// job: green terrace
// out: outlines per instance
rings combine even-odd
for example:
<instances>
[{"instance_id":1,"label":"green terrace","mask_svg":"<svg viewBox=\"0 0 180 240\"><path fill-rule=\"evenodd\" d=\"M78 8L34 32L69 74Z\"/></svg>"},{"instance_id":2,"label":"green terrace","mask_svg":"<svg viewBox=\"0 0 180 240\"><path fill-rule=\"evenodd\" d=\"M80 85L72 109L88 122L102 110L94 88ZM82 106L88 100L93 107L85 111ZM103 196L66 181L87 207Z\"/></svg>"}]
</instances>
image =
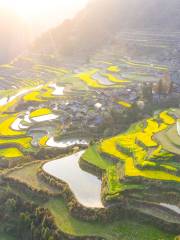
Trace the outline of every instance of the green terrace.
<instances>
[{"instance_id":1,"label":"green terrace","mask_svg":"<svg viewBox=\"0 0 180 240\"><path fill-rule=\"evenodd\" d=\"M171 184L176 187L180 180L180 165L177 160L178 151L173 153L168 151L162 142L159 143L156 139L158 134L164 134L165 130L171 129L171 127L176 125L176 121L171 110L160 113L151 118L133 125L127 132L111 138L103 140L101 143L89 148L82 157L83 160L101 170L105 173L104 177L106 182L105 194L107 199L115 198L121 195L124 191L132 189L142 190L148 187L144 185L146 181L153 182L159 182ZM137 181L137 184L132 183Z\"/></svg>"}]
</instances>

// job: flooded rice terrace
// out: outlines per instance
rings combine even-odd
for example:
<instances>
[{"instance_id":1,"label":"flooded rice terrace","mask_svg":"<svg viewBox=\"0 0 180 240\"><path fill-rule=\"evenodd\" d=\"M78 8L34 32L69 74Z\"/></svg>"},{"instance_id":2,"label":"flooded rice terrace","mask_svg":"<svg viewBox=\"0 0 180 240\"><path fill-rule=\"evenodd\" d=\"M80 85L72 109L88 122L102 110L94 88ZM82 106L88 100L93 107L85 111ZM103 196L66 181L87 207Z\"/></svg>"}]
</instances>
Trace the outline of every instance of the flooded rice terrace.
<instances>
[{"instance_id":1,"label":"flooded rice terrace","mask_svg":"<svg viewBox=\"0 0 180 240\"><path fill-rule=\"evenodd\" d=\"M103 206L101 200L101 180L97 178L97 177L82 170L79 165L79 161L84 152L85 151L81 151L79 152L74 154L63 158L52 161L47 163L43 166L43 170L47 173L67 183L77 199L79 203L80 203L86 207L91 207L102 208Z\"/></svg>"}]
</instances>

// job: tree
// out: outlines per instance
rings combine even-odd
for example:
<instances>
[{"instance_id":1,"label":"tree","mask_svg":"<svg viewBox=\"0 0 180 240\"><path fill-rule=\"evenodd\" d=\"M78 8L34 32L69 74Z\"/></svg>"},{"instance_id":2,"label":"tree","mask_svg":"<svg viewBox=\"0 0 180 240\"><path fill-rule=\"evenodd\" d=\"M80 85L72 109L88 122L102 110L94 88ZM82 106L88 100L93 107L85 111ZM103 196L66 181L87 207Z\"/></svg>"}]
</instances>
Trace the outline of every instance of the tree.
<instances>
[{"instance_id":1,"label":"tree","mask_svg":"<svg viewBox=\"0 0 180 240\"><path fill-rule=\"evenodd\" d=\"M42 233L43 237L43 240L48 240L50 236L50 230L47 226L46 228L43 228L42 231L43 235Z\"/></svg>"},{"instance_id":2,"label":"tree","mask_svg":"<svg viewBox=\"0 0 180 240\"><path fill-rule=\"evenodd\" d=\"M16 209L16 200L13 198L9 198L5 203L5 207L8 213L9 212L10 213L15 211Z\"/></svg>"},{"instance_id":3,"label":"tree","mask_svg":"<svg viewBox=\"0 0 180 240\"><path fill-rule=\"evenodd\" d=\"M160 99L161 95L163 95L164 90L163 92L164 86L163 87L164 83L163 85L163 79L160 79L158 83L157 93L158 93Z\"/></svg>"},{"instance_id":4,"label":"tree","mask_svg":"<svg viewBox=\"0 0 180 240\"><path fill-rule=\"evenodd\" d=\"M151 84L144 83L142 89L143 99L144 99L149 102L151 102L153 98L152 89L152 84L150 83Z\"/></svg>"},{"instance_id":5,"label":"tree","mask_svg":"<svg viewBox=\"0 0 180 240\"><path fill-rule=\"evenodd\" d=\"M22 240L24 239L28 239L28 235L31 235L27 233L30 233L31 225L31 221L30 217L28 213L23 212L21 213L20 214L19 218L18 231L18 236L20 236Z\"/></svg>"},{"instance_id":6,"label":"tree","mask_svg":"<svg viewBox=\"0 0 180 240\"><path fill-rule=\"evenodd\" d=\"M55 240L53 236L51 236L47 239L50 240Z\"/></svg>"}]
</instances>

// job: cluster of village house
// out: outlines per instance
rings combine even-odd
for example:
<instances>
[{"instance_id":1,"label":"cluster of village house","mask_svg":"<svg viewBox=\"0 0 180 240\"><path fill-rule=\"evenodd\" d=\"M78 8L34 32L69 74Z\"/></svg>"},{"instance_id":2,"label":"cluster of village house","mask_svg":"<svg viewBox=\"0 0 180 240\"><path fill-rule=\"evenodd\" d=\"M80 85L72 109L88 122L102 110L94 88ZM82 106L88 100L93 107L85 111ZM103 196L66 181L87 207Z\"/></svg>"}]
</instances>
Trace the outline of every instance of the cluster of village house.
<instances>
[{"instance_id":1,"label":"cluster of village house","mask_svg":"<svg viewBox=\"0 0 180 240\"><path fill-rule=\"evenodd\" d=\"M130 103L134 103L140 99L143 83L141 82L137 82L135 83L131 83L125 88L118 88L101 90L97 89L98 90L80 91L70 92L68 97L66 95L66 100L62 100L55 103L53 102L51 106L54 110L61 111L60 117L60 121L64 132L70 129L68 128L75 129L83 129L81 128L95 129L103 124L104 124L105 119L111 118L112 109L116 111L120 111L126 108L117 103L120 101L124 101ZM151 84L152 86L152 91L153 101L159 100L158 85L160 83L162 90L162 94L167 97L171 94L174 94L174 92L171 93L171 85L172 83L168 74L166 74L156 83ZM178 89L174 88L176 89L175 93L176 95Z\"/></svg>"}]
</instances>

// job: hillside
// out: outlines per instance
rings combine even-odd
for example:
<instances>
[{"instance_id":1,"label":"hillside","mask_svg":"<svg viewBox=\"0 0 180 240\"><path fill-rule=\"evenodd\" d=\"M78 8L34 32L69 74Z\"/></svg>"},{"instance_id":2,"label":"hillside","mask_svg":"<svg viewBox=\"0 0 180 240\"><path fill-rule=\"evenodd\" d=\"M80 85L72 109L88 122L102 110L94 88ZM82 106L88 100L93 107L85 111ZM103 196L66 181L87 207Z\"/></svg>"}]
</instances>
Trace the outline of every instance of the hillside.
<instances>
[{"instance_id":1,"label":"hillside","mask_svg":"<svg viewBox=\"0 0 180 240\"><path fill-rule=\"evenodd\" d=\"M99 0L97 1L91 0L87 7L78 14L75 19L66 21L61 25L43 35L35 44L35 49L45 52L51 52L60 53L66 55L75 55L79 54L86 55L93 52L101 46L110 41L119 33L133 30L134 31L159 32L163 33L172 32L177 32L180 27L180 18L179 14L180 8L180 4L179 0L174 0L170 1L166 0L120 0Z\"/></svg>"}]
</instances>

